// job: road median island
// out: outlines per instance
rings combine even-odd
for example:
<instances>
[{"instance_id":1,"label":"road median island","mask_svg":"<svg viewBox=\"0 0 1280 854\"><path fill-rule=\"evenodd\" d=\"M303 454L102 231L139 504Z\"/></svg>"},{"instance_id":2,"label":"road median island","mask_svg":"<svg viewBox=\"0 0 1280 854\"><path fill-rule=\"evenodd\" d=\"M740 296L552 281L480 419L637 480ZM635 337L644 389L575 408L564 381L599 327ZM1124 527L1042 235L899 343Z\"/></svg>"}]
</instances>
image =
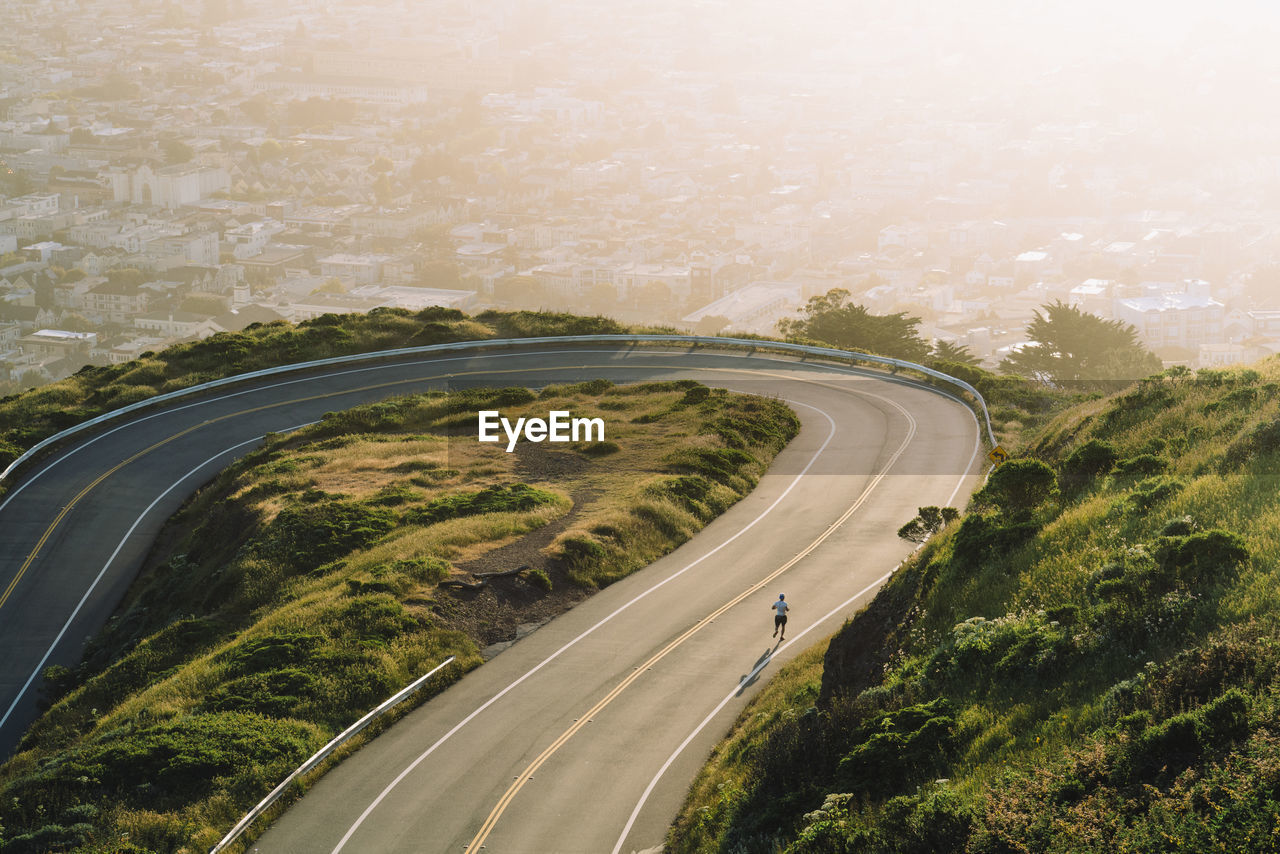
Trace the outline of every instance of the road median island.
<instances>
[{"instance_id":1,"label":"road median island","mask_svg":"<svg viewBox=\"0 0 1280 854\"><path fill-rule=\"evenodd\" d=\"M544 389L471 389L403 396L333 414L297 433L273 436L198 492L167 525L117 614L91 644L80 668L48 673L52 703L0 771L0 852L208 850L237 819L312 752L353 720L450 654L457 656L456 677L537 624L672 550L749 492L800 425L792 411L776 400L725 392L688 381L620 386L596 380ZM499 411L513 422L565 411L605 427L567 442L481 443L476 434L481 411Z\"/></svg>"}]
</instances>

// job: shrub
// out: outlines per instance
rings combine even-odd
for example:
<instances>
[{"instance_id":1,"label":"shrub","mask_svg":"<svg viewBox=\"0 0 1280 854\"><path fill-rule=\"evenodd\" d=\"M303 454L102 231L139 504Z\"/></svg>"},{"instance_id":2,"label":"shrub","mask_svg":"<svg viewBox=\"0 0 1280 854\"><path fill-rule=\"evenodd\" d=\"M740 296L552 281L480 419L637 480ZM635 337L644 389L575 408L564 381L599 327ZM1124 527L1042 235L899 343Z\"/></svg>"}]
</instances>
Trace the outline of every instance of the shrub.
<instances>
[{"instance_id":1,"label":"shrub","mask_svg":"<svg viewBox=\"0 0 1280 854\"><path fill-rule=\"evenodd\" d=\"M338 500L322 500L311 504L300 503L285 507L270 524L253 548L258 556L296 571L323 565L373 543L396 527L396 519L391 511L358 503Z\"/></svg>"},{"instance_id":2,"label":"shrub","mask_svg":"<svg viewBox=\"0 0 1280 854\"><path fill-rule=\"evenodd\" d=\"M1256 426L1248 433L1232 442L1228 447L1224 455L1223 462L1224 469L1238 468L1252 458L1274 454L1280 450L1280 418Z\"/></svg>"},{"instance_id":3,"label":"shrub","mask_svg":"<svg viewBox=\"0 0 1280 854\"><path fill-rule=\"evenodd\" d=\"M1118 454L1112 445L1096 439L1092 439L1071 452L1064 462L1062 470L1062 485L1064 489L1075 491L1082 489L1100 475L1107 474L1118 461Z\"/></svg>"},{"instance_id":4,"label":"shrub","mask_svg":"<svg viewBox=\"0 0 1280 854\"><path fill-rule=\"evenodd\" d=\"M89 746L79 762L83 769L96 769L98 779L117 787L126 800L160 801L174 803L208 794L216 778L232 775L248 764L274 766L283 771L300 763L322 742L317 728L295 721L281 721L242 711L187 715L133 731L104 734L103 740ZM67 769L74 774L81 769Z\"/></svg>"},{"instance_id":5,"label":"shrub","mask_svg":"<svg viewBox=\"0 0 1280 854\"><path fill-rule=\"evenodd\" d=\"M601 441L586 444L576 450L589 457L600 457L619 452L621 448L618 444L612 441Z\"/></svg>"},{"instance_id":6,"label":"shrub","mask_svg":"<svg viewBox=\"0 0 1280 854\"><path fill-rule=\"evenodd\" d=\"M545 591L551 591L553 587L552 581L545 571L539 568L528 569L522 576L531 584Z\"/></svg>"},{"instance_id":7,"label":"shrub","mask_svg":"<svg viewBox=\"0 0 1280 854\"><path fill-rule=\"evenodd\" d=\"M745 478L753 485L754 481L743 469L757 462L755 458L741 450L730 448L682 448L669 456L667 462L674 470L701 475L713 481L732 486Z\"/></svg>"},{"instance_id":8,"label":"shrub","mask_svg":"<svg viewBox=\"0 0 1280 854\"><path fill-rule=\"evenodd\" d=\"M1182 480L1172 477L1156 477L1147 479L1139 483L1126 499L1128 505L1133 509L1140 511L1146 511L1159 504L1171 498L1184 488L1185 484Z\"/></svg>"},{"instance_id":9,"label":"shrub","mask_svg":"<svg viewBox=\"0 0 1280 854\"><path fill-rule=\"evenodd\" d=\"M708 399L712 391L707 386L697 386L686 390L684 397L680 400L680 405L692 405L700 403Z\"/></svg>"},{"instance_id":10,"label":"shrub","mask_svg":"<svg viewBox=\"0 0 1280 854\"><path fill-rule=\"evenodd\" d=\"M1166 774L1170 777L1199 760L1205 752L1225 746L1248 735L1248 699L1240 689L1231 689L1210 703L1194 711L1175 715L1155 725L1145 727L1129 742L1121 747L1114 761L1111 778L1120 785L1151 780Z\"/></svg>"},{"instance_id":11,"label":"shrub","mask_svg":"<svg viewBox=\"0 0 1280 854\"><path fill-rule=\"evenodd\" d=\"M940 769L946 758L954 749L954 721L950 704L946 699L939 699L874 716L863 725L860 742L840 760L837 769L837 784L854 792L877 792L896 791L911 781Z\"/></svg>"},{"instance_id":12,"label":"shrub","mask_svg":"<svg viewBox=\"0 0 1280 854\"><path fill-rule=\"evenodd\" d=\"M1194 586L1204 582L1219 582L1232 577L1236 571L1249 557L1249 551L1243 539L1236 534L1219 529L1212 530L1181 536L1164 537L1157 544L1154 551L1154 558L1162 569L1174 575L1181 584Z\"/></svg>"},{"instance_id":13,"label":"shrub","mask_svg":"<svg viewBox=\"0 0 1280 854\"><path fill-rule=\"evenodd\" d=\"M248 675L224 683L207 696L200 710L212 712L229 712L234 711L253 712L270 717L288 717L298 704L314 696L319 688L319 680L309 672L295 667Z\"/></svg>"},{"instance_id":14,"label":"shrub","mask_svg":"<svg viewBox=\"0 0 1280 854\"><path fill-rule=\"evenodd\" d=\"M968 513L964 518L953 540L953 557L960 565L977 566L988 560L1001 558L1032 539L1040 528L1033 523L1026 520L1003 525L999 518L989 514Z\"/></svg>"},{"instance_id":15,"label":"shrub","mask_svg":"<svg viewBox=\"0 0 1280 854\"><path fill-rule=\"evenodd\" d=\"M918 508L918 515L900 528L897 533L899 537L914 542L920 543L924 541L943 527L959 517L959 511L951 507L926 506Z\"/></svg>"},{"instance_id":16,"label":"shrub","mask_svg":"<svg viewBox=\"0 0 1280 854\"><path fill-rule=\"evenodd\" d=\"M460 493L449 495L433 500L423 507L407 512L404 520L410 524L428 525L450 519L499 512L521 512L531 510L543 505L559 503L562 499L557 494L518 483L509 485L494 485L473 493Z\"/></svg>"},{"instance_id":17,"label":"shrub","mask_svg":"<svg viewBox=\"0 0 1280 854\"><path fill-rule=\"evenodd\" d=\"M1144 477L1160 474L1168 470L1168 462L1162 458L1150 453L1144 453L1133 457L1120 460L1115 463L1112 473L1118 477Z\"/></svg>"},{"instance_id":18,"label":"shrub","mask_svg":"<svg viewBox=\"0 0 1280 854\"><path fill-rule=\"evenodd\" d=\"M1024 517L1040 505L1058 494L1057 478L1051 469L1040 460L1016 459L1004 463L995 469L985 486L974 495L974 501L980 505L993 506L1014 517Z\"/></svg>"},{"instance_id":19,"label":"shrub","mask_svg":"<svg viewBox=\"0 0 1280 854\"><path fill-rule=\"evenodd\" d=\"M568 565L571 572L580 577L590 577L601 567L607 555L606 551L602 545L593 539L583 536L571 536L563 539L560 544L561 557Z\"/></svg>"}]
</instances>

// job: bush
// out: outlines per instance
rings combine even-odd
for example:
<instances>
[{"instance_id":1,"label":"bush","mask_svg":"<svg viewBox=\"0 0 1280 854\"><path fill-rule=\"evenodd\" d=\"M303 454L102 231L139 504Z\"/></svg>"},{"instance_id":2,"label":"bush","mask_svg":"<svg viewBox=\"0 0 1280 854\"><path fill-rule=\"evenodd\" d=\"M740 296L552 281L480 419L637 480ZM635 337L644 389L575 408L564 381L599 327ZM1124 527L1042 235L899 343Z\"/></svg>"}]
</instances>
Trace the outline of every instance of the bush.
<instances>
[{"instance_id":1,"label":"bush","mask_svg":"<svg viewBox=\"0 0 1280 854\"><path fill-rule=\"evenodd\" d=\"M1062 471L1062 487L1067 490L1076 491L1084 488L1098 476L1108 473L1118 460L1118 454L1112 445L1096 439L1092 439L1073 451L1064 461Z\"/></svg>"},{"instance_id":2,"label":"bush","mask_svg":"<svg viewBox=\"0 0 1280 854\"><path fill-rule=\"evenodd\" d=\"M218 777L230 776L248 765L273 766L282 773L298 764L323 742L316 727L295 721L281 721L245 712L190 714L131 732L105 734L100 742L89 746L78 764L85 770L94 770L98 779L117 788L127 801L178 803L208 794ZM81 769L67 769L74 774Z\"/></svg>"},{"instance_id":3,"label":"bush","mask_svg":"<svg viewBox=\"0 0 1280 854\"><path fill-rule=\"evenodd\" d=\"M525 571L523 577L532 585L549 592L553 589L552 581L545 571L539 568L535 568Z\"/></svg>"},{"instance_id":4,"label":"bush","mask_svg":"<svg viewBox=\"0 0 1280 854\"><path fill-rule=\"evenodd\" d=\"M959 511L954 508L948 507L927 506L918 508L918 515L900 528L897 533L900 538L919 543L923 542L947 524L956 520L959 516Z\"/></svg>"},{"instance_id":5,"label":"bush","mask_svg":"<svg viewBox=\"0 0 1280 854\"><path fill-rule=\"evenodd\" d=\"M997 467L984 487L974 495L974 501L980 505L993 506L1012 517L1026 517L1037 507L1058 494L1057 478L1051 468L1041 461L1028 459L1014 459L1006 462Z\"/></svg>"},{"instance_id":6,"label":"bush","mask_svg":"<svg viewBox=\"0 0 1280 854\"><path fill-rule=\"evenodd\" d=\"M593 539L583 536L570 536L562 540L560 544L561 557L568 565L571 572L580 577L586 578L592 576L596 570L602 566L607 556L607 552L602 545Z\"/></svg>"},{"instance_id":7,"label":"bush","mask_svg":"<svg viewBox=\"0 0 1280 854\"><path fill-rule=\"evenodd\" d=\"M1160 474L1168 470L1168 462L1162 458L1150 453L1144 453L1133 457L1120 460L1115 463L1112 473L1118 477L1144 477Z\"/></svg>"},{"instance_id":8,"label":"bush","mask_svg":"<svg viewBox=\"0 0 1280 854\"><path fill-rule=\"evenodd\" d=\"M451 519L497 512L522 512L531 510L543 505L559 503L562 499L557 494L519 483L508 485L494 485L473 493L459 493L435 499L423 507L407 512L404 521L409 524L428 525Z\"/></svg>"},{"instance_id":9,"label":"bush","mask_svg":"<svg viewBox=\"0 0 1280 854\"><path fill-rule=\"evenodd\" d=\"M1158 504L1168 500L1184 488L1185 484L1182 480L1172 477L1156 477L1147 479L1139 483L1126 499L1128 505L1133 509L1140 511L1148 511Z\"/></svg>"},{"instance_id":10,"label":"bush","mask_svg":"<svg viewBox=\"0 0 1280 854\"><path fill-rule=\"evenodd\" d=\"M1254 427L1249 433L1231 443L1224 454L1223 463L1224 469L1238 468L1252 458L1275 454L1280 448L1280 418Z\"/></svg>"},{"instance_id":11,"label":"bush","mask_svg":"<svg viewBox=\"0 0 1280 854\"><path fill-rule=\"evenodd\" d=\"M860 742L840 760L837 769L837 784L851 791L882 794L899 790L911 781L933 773L943 767L946 759L953 751L955 722L950 704L946 699L939 699L874 716L863 725Z\"/></svg>"},{"instance_id":12,"label":"bush","mask_svg":"<svg viewBox=\"0 0 1280 854\"><path fill-rule=\"evenodd\" d=\"M1239 567L1249 559L1249 551L1243 539L1236 534L1219 529L1212 530L1181 536L1164 537L1158 542L1154 551L1155 560L1163 570L1175 576L1180 583L1187 586L1225 581L1234 576Z\"/></svg>"},{"instance_id":13,"label":"bush","mask_svg":"<svg viewBox=\"0 0 1280 854\"><path fill-rule=\"evenodd\" d=\"M1000 518L987 514L968 513L965 517L955 535L953 542L953 558L961 565L978 566L989 560L1003 557L1032 539L1040 528L1032 522L1024 521L1002 524Z\"/></svg>"},{"instance_id":14,"label":"bush","mask_svg":"<svg viewBox=\"0 0 1280 854\"><path fill-rule=\"evenodd\" d=\"M396 517L390 510L342 500L323 500L312 504L300 503L285 507L270 524L254 548L258 556L294 571L300 571L323 565L371 544L396 527Z\"/></svg>"},{"instance_id":15,"label":"bush","mask_svg":"<svg viewBox=\"0 0 1280 854\"><path fill-rule=\"evenodd\" d=\"M1183 769L1197 762L1205 752L1224 747L1248 735L1248 698L1238 689L1230 689L1212 702L1194 711L1176 715L1156 725L1144 728L1129 742L1121 747L1114 761L1111 777L1114 782L1122 785L1152 780L1163 776L1174 777Z\"/></svg>"}]
</instances>

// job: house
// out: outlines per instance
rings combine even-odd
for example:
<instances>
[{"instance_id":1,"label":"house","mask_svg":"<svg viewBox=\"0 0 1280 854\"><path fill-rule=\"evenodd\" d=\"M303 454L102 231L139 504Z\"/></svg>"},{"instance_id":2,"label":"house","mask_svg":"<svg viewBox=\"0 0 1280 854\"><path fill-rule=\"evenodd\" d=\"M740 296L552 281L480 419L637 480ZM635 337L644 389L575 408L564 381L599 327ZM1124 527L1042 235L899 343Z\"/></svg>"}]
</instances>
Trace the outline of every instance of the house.
<instances>
[{"instance_id":1,"label":"house","mask_svg":"<svg viewBox=\"0 0 1280 854\"><path fill-rule=\"evenodd\" d=\"M212 316L181 311L157 311L139 315L133 318L133 326L140 331L153 333L157 337L169 339L205 338L217 331L212 321Z\"/></svg>"},{"instance_id":2,"label":"house","mask_svg":"<svg viewBox=\"0 0 1280 854\"><path fill-rule=\"evenodd\" d=\"M107 281L88 290L82 297L84 312L101 317L104 322L128 324L137 315L145 311L150 297L147 291L132 285Z\"/></svg>"},{"instance_id":3,"label":"house","mask_svg":"<svg viewBox=\"0 0 1280 854\"><path fill-rule=\"evenodd\" d=\"M1142 342L1154 351L1173 347L1196 352L1202 344L1222 343L1225 306L1202 291L1192 288L1186 292L1120 299L1115 302L1115 318L1134 326Z\"/></svg>"},{"instance_id":4,"label":"house","mask_svg":"<svg viewBox=\"0 0 1280 854\"><path fill-rule=\"evenodd\" d=\"M352 280L360 284L371 284L381 280L383 264L393 260L392 256L369 253L359 254L338 253L319 259L321 276Z\"/></svg>"},{"instance_id":5,"label":"house","mask_svg":"<svg viewBox=\"0 0 1280 854\"><path fill-rule=\"evenodd\" d=\"M106 279L101 277L87 276L76 281L63 282L55 284L53 288L54 306L59 309L80 311L84 308L84 297L92 289L106 283Z\"/></svg>"},{"instance_id":6,"label":"house","mask_svg":"<svg viewBox=\"0 0 1280 854\"><path fill-rule=\"evenodd\" d=\"M193 204L217 192L229 190L231 186L230 177L226 169L188 163L155 169L148 163L134 168L112 167L104 175L111 185L114 202L162 206L172 209L180 206Z\"/></svg>"},{"instance_id":7,"label":"house","mask_svg":"<svg viewBox=\"0 0 1280 854\"><path fill-rule=\"evenodd\" d=\"M75 332L52 329L41 329L18 339L17 346L25 353L29 353L38 360L66 358L76 356L87 357L89 352L97 342L97 334L89 332Z\"/></svg>"},{"instance_id":8,"label":"house","mask_svg":"<svg viewBox=\"0 0 1280 854\"><path fill-rule=\"evenodd\" d=\"M727 322L725 328L737 332L746 332L767 335L776 334L778 321L794 314L803 301L802 294L803 285L799 282L776 282L762 281L749 284L713 301L680 319L689 329L695 329L701 321L710 318L724 318Z\"/></svg>"}]
</instances>

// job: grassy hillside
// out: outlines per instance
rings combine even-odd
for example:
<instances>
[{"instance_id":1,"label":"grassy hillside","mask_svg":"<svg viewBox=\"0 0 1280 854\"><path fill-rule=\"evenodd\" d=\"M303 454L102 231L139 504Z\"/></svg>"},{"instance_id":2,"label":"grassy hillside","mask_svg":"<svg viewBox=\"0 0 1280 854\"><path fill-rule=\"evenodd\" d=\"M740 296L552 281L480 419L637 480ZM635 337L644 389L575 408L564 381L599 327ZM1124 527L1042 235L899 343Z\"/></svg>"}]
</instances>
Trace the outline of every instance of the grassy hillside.
<instances>
[{"instance_id":1,"label":"grassy hillside","mask_svg":"<svg viewBox=\"0 0 1280 854\"><path fill-rule=\"evenodd\" d=\"M1216 371L1169 370L1116 395L1080 405L1052 421L989 481L965 516L928 544L826 648L800 658L749 707L703 771L670 838L674 852L1050 852L1271 851L1280 847L1280 593L1276 564L1280 552L1280 361L1271 359L1251 369Z\"/></svg>"},{"instance_id":2,"label":"grassy hillside","mask_svg":"<svg viewBox=\"0 0 1280 854\"><path fill-rule=\"evenodd\" d=\"M273 437L198 493L170 523L128 597L77 671L52 673L61 695L29 731L14 758L0 768L0 852L203 852L295 766L361 714L452 653L460 660L438 680L433 691L480 663L485 648L513 639L519 626L549 619L589 593L665 554L747 493L799 424L780 402L712 390L689 381L621 387L601 380L532 392L519 388L410 395L335 414L295 434ZM605 420L607 441L565 445L521 444L515 453L475 441L478 409L499 409L510 418L562 409Z\"/></svg>"}]
</instances>

